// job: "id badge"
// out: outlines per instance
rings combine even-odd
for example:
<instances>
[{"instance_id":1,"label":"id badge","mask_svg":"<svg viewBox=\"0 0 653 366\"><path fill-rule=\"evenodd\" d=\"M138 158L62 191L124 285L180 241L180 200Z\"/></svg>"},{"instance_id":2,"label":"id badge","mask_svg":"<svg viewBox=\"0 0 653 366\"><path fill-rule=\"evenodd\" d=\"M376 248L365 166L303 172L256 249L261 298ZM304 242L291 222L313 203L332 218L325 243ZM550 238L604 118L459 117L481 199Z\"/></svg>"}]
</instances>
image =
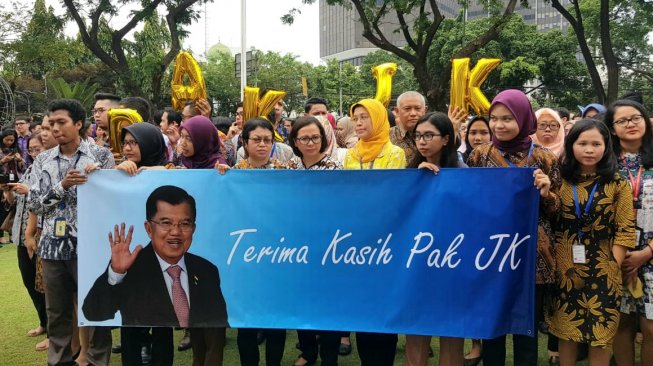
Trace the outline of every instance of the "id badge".
<instances>
[{"instance_id":1,"label":"id badge","mask_svg":"<svg viewBox=\"0 0 653 366\"><path fill-rule=\"evenodd\" d=\"M61 217L55 219L54 228L54 237L57 238L64 238L67 236L66 229L66 222L65 218Z\"/></svg>"},{"instance_id":2,"label":"id badge","mask_svg":"<svg viewBox=\"0 0 653 366\"><path fill-rule=\"evenodd\" d=\"M578 264L585 264L586 262L585 250L585 246L576 244L572 246L573 259L573 263Z\"/></svg>"},{"instance_id":3,"label":"id badge","mask_svg":"<svg viewBox=\"0 0 653 366\"><path fill-rule=\"evenodd\" d=\"M11 182L15 182L15 175L13 172L9 174L9 181Z\"/></svg>"},{"instance_id":4,"label":"id badge","mask_svg":"<svg viewBox=\"0 0 653 366\"><path fill-rule=\"evenodd\" d=\"M647 319L649 320L653 320L653 304L649 303L645 303L645 314Z\"/></svg>"}]
</instances>

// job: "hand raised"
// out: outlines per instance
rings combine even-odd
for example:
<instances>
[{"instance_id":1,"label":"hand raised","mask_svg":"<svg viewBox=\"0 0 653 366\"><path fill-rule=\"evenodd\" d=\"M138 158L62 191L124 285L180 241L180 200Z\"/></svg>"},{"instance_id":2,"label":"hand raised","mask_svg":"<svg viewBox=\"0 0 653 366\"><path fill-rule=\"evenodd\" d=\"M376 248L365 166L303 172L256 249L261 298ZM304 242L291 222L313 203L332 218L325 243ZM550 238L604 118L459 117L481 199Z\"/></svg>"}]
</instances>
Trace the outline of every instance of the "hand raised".
<instances>
[{"instance_id":1,"label":"hand raised","mask_svg":"<svg viewBox=\"0 0 653 366\"><path fill-rule=\"evenodd\" d=\"M122 274L126 273L133 264L137 256L142 249L141 245L136 246L132 253L129 248L132 239L133 229L133 225L130 226L128 231L125 236L125 223L121 223L120 229L118 225L114 225L114 233L109 232L108 237L111 248L111 268L115 273Z\"/></svg>"}]
</instances>

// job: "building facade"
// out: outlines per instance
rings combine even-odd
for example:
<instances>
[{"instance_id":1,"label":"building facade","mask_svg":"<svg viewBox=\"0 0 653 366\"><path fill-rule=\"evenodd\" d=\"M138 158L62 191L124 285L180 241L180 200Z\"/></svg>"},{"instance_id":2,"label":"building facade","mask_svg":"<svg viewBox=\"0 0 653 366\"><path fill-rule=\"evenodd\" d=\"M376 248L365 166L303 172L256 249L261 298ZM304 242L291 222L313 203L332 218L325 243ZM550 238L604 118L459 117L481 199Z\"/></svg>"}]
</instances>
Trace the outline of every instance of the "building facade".
<instances>
[{"instance_id":1,"label":"building facade","mask_svg":"<svg viewBox=\"0 0 653 366\"><path fill-rule=\"evenodd\" d=\"M334 58L342 62L349 62L356 66L361 64L366 54L378 50L373 44L363 37L364 28L362 22L360 22L356 11L353 7L349 8L328 5L325 0L319 0L320 56L325 61ZM527 24L536 24L538 31L547 31L555 29L565 30L569 25L559 12L544 0L529 0L529 7L525 8L517 5L515 12L522 15ZM400 27L395 14L392 12L379 21L379 27L389 41L400 48L407 44L402 32L393 32ZM461 10L460 4L455 0L437 0L439 11L447 18L456 18ZM488 11L478 4L474 2L467 11L467 20L473 20L489 16ZM406 21L410 24L413 19L410 15L406 15Z\"/></svg>"}]
</instances>

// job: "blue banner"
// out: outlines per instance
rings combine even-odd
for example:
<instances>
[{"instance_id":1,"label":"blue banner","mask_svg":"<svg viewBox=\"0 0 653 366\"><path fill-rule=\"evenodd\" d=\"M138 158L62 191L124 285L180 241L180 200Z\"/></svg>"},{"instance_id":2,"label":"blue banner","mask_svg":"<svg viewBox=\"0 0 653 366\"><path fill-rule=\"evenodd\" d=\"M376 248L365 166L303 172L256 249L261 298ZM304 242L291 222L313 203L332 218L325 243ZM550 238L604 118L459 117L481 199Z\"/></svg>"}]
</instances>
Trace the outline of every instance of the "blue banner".
<instances>
[{"instance_id":1,"label":"blue banner","mask_svg":"<svg viewBox=\"0 0 653 366\"><path fill-rule=\"evenodd\" d=\"M120 223L134 226L132 250L139 244L144 247L135 260L143 262L148 254L153 258L146 222L146 199L158 186L171 185L183 188L197 203L196 224L186 262L206 259L219 269L219 283L213 280L214 274L200 275L189 267L186 292L190 291L191 326L221 325L192 314L202 308L197 294L219 293L230 327L341 330L479 338L490 338L505 334L535 335L534 320L535 267L539 194L533 184L532 169L474 168L466 169L442 169L438 176L424 170L318 171L229 170L224 176L212 170L145 171L132 178L119 171L102 171L91 174L88 183L78 188L79 321L81 325L178 325L173 307L174 285L169 278L166 297L163 267L156 267L144 290L110 292L115 288L136 282L137 269L128 270L123 284L105 286L112 248L107 235ZM152 320L138 312L173 314L168 324L146 324ZM155 305L146 301L152 288L160 288L163 295ZM218 283L218 289L194 290L194 286L206 285L209 281ZM118 308L100 311L95 308L109 302ZM110 289L88 294L93 286ZM168 241L170 248L178 248L178 242ZM181 232L181 224L171 230ZM136 315L127 313L130 306Z\"/></svg>"}]
</instances>

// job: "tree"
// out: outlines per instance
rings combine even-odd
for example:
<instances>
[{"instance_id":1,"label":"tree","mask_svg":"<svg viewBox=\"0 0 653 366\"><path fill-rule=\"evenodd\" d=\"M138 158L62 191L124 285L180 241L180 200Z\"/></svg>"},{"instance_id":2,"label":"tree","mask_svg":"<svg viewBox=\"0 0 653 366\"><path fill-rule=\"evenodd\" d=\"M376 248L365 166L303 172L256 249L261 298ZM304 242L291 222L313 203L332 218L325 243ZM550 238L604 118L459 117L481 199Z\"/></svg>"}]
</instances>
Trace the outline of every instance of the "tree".
<instances>
[{"instance_id":1,"label":"tree","mask_svg":"<svg viewBox=\"0 0 653 366\"><path fill-rule=\"evenodd\" d=\"M156 102L161 101L161 83L164 74L175 57L181 49L180 41L186 34L182 27L189 24L198 17L198 12L192 8L199 0L154 0L132 1L126 0L119 2L121 6L128 2L138 3L141 7L130 14L127 22L121 29L113 29L106 23L106 32L110 39L110 46L103 45L102 38L104 32L100 32L104 17L118 14L119 8L116 3L105 0L88 1L88 8L73 0L63 0L67 10L78 26L81 38L86 47L115 73L119 76L127 93L136 96L145 96L145 89L139 81L138 75L141 71L128 58L129 45L124 38L129 33L140 23L153 16L158 6L164 6L167 12L165 18L170 38L169 50L158 61L157 65L149 64L153 69L151 74L152 92L150 99ZM90 15L90 27L80 14L86 10ZM153 34L144 30L149 35L142 34L143 38L147 38Z\"/></svg>"},{"instance_id":2,"label":"tree","mask_svg":"<svg viewBox=\"0 0 653 366\"><path fill-rule=\"evenodd\" d=\"M363 36L378 48L393 53L413 66L413 72L421 90L425 94L431 108L438 110L444 110L448 99L447 93L450 80L451 68L450 62L439 69L432 69L431 65L428 60L442 28L444 19L435 0L385 0L381 1L351 0L327 0L328 4L334 6L350 6L354 8L364 29ZM504 8L502 1L492 0L482 3L489 5L488 8L493 15L490 25L484 32L476 37L467 39L449 55L449 59L468 57L483 47L492 40L496 39L514 11L518 0L509 0ZM400 26L395 31L402 33L408 45L405 49L391 43L379 25L380 21L390 14L398 19ZM292 18L298 9L294 9L281 20L287 23L292 23ZM411 26L407 20L409 15L414 16L415 20ZM301 0L306 4L312 4L316 0Z\"/></svg>"},{"instance_id":3,"label":"tree","mask_svg":"<svg viewBox=\"0 0 653 366\"><path fill-rule=\"evenodd\" d=\"M94 95L97 91L99 86L97 83L91 83L89 78L82 82L77 82L71 86L62 78L48 80L48 82L57 99L74 99L78 101L86 108L90 110L93 106L94 100Z\"/></svg>"},{"instance_id":4,"label":"tree","mask_svg":"<svg viewBox=\"0 0 653 366\"><path fill-rule=\"evenodd\" d=\"M586 63L589 74L599 102L603 104L608 104L617 98L619 91L619 80L621 68L628 59L624 54L620 55L618 49L627 50L635 50L634 44L642 45L642 40L646 41L646 35L650 30L653 23L653 6L641 0L587 0L582 2L578 0L570 0L571 6L567 8L561 4L560 0L551 0L552 6L561 13L570 24L576 36L580 50ZM598 64L602 64L607 72L607 91L604 86L598 68ZM628 38L623 37L624 34L638 34L639 36ZM630 44L625 44L617 49L621 39ZM593 52L593 49L600 50L600 56L597 57L598 52ZM630 65L635 65L635 60L630 60ZM642 28L641 24L647 24L648 28ZM650 46L643 48L650 50ZM634 58L641 61L640 57Z\"/></svg>"},{"instance_id":5,"label":"tree","mask_svg":"<svg viewBox=\"0 0 653 366\"><path fill-rule=\"evenodd\" d=\"M210 52L207 56L207 62L202 67L209 97L217 104L217 114L224 116L229 115L236 110L236 106L240 101L240 80L235 74L235 59L230 53L217 51L218 52Z\"/></svg>"}]
</instances>

